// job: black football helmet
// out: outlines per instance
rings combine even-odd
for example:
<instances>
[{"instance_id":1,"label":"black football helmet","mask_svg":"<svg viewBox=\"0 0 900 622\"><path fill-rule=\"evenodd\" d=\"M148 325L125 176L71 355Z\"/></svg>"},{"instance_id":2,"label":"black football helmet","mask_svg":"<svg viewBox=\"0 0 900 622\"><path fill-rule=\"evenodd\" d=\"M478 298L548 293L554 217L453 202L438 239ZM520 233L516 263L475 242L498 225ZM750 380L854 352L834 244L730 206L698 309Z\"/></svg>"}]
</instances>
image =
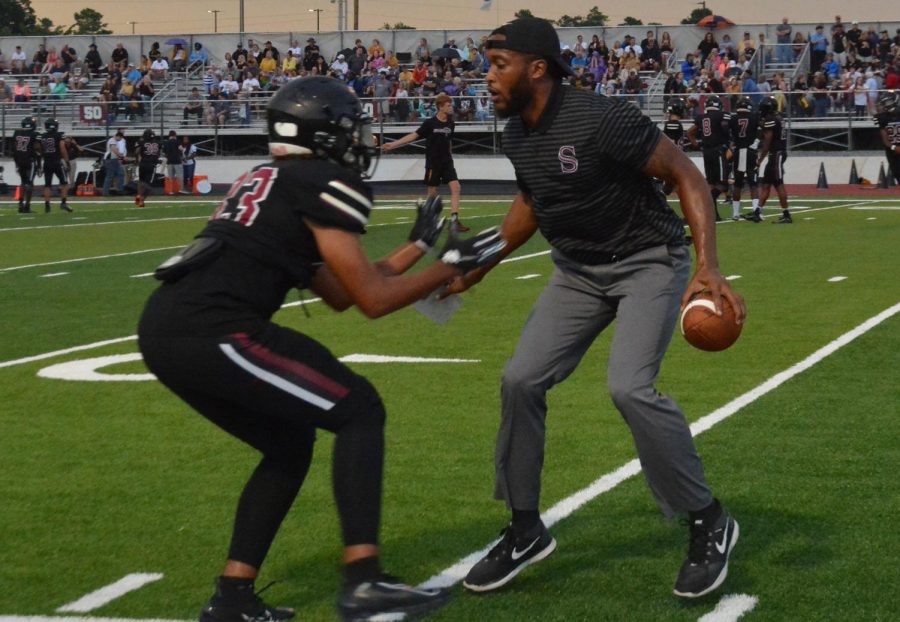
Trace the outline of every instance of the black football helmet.
<instances>
[{"instance_id":1,"label":"black football helmet","mask_svg":"<svg viewBox=\"0 0 900 622\"><path fill-rule=\"evenodd\" d=\"M723 107L722 101L720 97L716 95L712 95L707 98L705 104L705 110L716 110L721 111Z\"/></svg>"},{"instance_id":2,"label":"black football helmet","mask_svg":"<svg viewBox=\"0 0 900 622\"><path fill-rule=\"evenodd\" d=\"M370 176L377 158L377 151L371 129L371 118L365 114L355 93L344 83L336 79L322 76L314 76L292 80L280 88L270 100L267 107L269 146L271 155L311 155L315 158L330 160L355 171L364 177Z\"/></svg>"},{"instance_id":3,"label":"black football helmet","mask_svg":"<svg viewBox=\"0 0 900 622\"><path fill-rule=\"evenodd\" d=\"M753 110L753 103L750 97L746 96L740 97L735 105L735 110Z\"/></svg>"},{"instance_id":4,"label":"black football helmet","mask_svg":"<svg viewBox=\"0 0 900 622\"><path fill-rule=\"evenodd\" d=\"M44 124L45 130L49 132L54 132L58 130L59 126L59 122L54 118L48 118Z\"/></svg>"},{"instance_id":5,"label":"black football helmet","mask_svg":"<svg viewBox=\"0 0 900 622\"><path fill-rule=\"evenodd\" d=\"M154 139L156 135L155 134L154 130L150 128L146 128L143 132L142 136L144 141L149 141Z\"/></svg>"},{"instance_id":6,"label":"black football helmet","mask_svg":"<svg viewBox=\"0 0 900 622\"><path fill-rule=\"evenodd\" d=\"M768 115L776 113L778 110L778 102L775 98L771 96L767 96L759 103L758 110L761 115Z\"/></svg>"},{"instance_id":7,"label":"black football helmet","mask_svg":"<svg viewBox=\"0 0 900 622\"><path fill-rule=\"evenodd\" d=\"M22 119L21 123L21 127L24 129L34 130L37 126L37 120L33 117L29 116Z\"/></svg>"},{"instance_id":8,"label":"black football helmet","mask_svg":"<svg viewBox=\"0 0 900 622\"><path fill-rule=\"evenodd\" d=\"M683 99L677 97L670 100L666 109L667 113L676 115L680 117L683 117L685 113L685 104Z\"/></svg>"},{"instance_id":9,"label":"black football helmet","mask_svg":"<svg viewBox=\"0 0 900 622\"><path fill-rule=\"evenodd\" d=\"M896 91L886 91L880 95L877 101L878 106L883 110L887 112L895 112L900 104L900 97Z\"/></svg>"}]
</instances>

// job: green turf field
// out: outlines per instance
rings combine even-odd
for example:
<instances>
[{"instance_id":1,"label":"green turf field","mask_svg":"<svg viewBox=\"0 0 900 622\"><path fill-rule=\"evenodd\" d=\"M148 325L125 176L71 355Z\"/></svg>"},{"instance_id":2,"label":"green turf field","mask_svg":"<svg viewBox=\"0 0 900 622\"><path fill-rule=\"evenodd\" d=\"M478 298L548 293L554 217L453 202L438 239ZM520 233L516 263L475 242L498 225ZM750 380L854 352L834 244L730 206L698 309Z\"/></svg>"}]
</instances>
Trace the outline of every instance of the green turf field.
<instances>
[{"instance_id":1,"label":"green turf field","mask_svg":"<svg viewBox=\"0 0 900 622\"><path fill-rule=\"evenodd\" d=\"M640 475L626 479L573 512L554 513L558 551L496 594L476 597L455 586L456 599L432 619L450 621L697 620L713 611L726 594L757 599L746 620L898 620L900 486L895 471L900 462L900 198L829 197L793 198L794 226L724 222L717 229L721 270L748 301L749 316L742 337L732 349L714 355L691 349L677 334L664 364L659 389L675 396L693 423L714 412L724 417L696 439L712 486L741 524L726 585L711 597L686 605L670 593L687 545L686 528L662 520ZM153 380L126 381L127 375L148 373L135 355L110 365L87 359L136 354L135 325L155 281L147 274L201 229L213 202L171 203L159 202L138 210L129 203L73 203L75 214L18 216L12 203L0 208L0 622L28 622L25 616L194 620L223 561L236 498L258 457L196 415ZM505 508L491 499L493 442L499 414L499 377L526 316L553 269L544 240L536 238L465 296L465 306L443 327L409 309L373 322L355 311L337 315L318 302L284 308L275 319L321 340L339 356L361 354L478 359L477 363L352 363L379 388L388 409L383 545L386 569L413 583L442 577L462 559L489 546L506 519ZM609 334L598 340L574 375L551 393L543 511L635 459L631 438L604 389ZM330 484L330 437L323 433L309 478L276 541L259 582L280 581L265 594L268 601L299 607L298 621L333 620L340 542ZM404 241L411 219L411 201L382 201L363 242L374 258ZM106 603L60 614L57 609L136 572L163 575ZM476 230L500 222L505 201L464 202L462 218ZM95 368L108 382L58 379L74 368L48 367L81 361L81 375ZM882 313L881 317L849 335L839 348L822 348Z\"/></svg>"}]
</instances>

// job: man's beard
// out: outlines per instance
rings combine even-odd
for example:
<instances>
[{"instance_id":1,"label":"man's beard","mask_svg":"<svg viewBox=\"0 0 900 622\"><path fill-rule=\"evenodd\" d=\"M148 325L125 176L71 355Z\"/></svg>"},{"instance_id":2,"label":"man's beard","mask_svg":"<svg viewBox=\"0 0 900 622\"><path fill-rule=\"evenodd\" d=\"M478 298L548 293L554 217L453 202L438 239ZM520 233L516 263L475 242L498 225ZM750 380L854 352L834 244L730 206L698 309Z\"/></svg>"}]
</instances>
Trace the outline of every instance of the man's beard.
<instances>
[{"instance_id":1,"label":"man's beard","mask_svg":"<svg viewBox=\"0 0 900 622\"><path fill-rule=\"evenodd\" d=\"M523 71L516 82L510 90L509 97L506 103L506 107L503 111L498 108L496 112L498 117L503 118L520 115L523 110L529 105L533 96L531 81L527 74Z\"/></svg>"}]
</instances>

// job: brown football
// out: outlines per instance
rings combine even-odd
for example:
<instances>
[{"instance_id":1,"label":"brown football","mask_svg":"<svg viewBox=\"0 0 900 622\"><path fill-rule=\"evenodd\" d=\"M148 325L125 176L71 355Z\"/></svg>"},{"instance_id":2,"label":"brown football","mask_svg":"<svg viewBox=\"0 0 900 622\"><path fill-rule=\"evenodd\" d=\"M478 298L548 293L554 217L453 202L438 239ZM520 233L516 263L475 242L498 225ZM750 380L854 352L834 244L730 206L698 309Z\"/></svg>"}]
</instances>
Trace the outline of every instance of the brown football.
<instances>
[{"instance_id":1,"label":"brown football","mask_svg":"<svg viewBox=\"0 0 900 622\"><path fill-rule=\"evenodd\" d=\"M708 351L719 351L729 348L738 338L742 329L742 324L735 323L735 312L729 301L722 296L723 316L717 316L710 294L703 292L694 297L682 310L680 320L681 331L688 343L701 350Z\"/></svg>"}]
</instances>

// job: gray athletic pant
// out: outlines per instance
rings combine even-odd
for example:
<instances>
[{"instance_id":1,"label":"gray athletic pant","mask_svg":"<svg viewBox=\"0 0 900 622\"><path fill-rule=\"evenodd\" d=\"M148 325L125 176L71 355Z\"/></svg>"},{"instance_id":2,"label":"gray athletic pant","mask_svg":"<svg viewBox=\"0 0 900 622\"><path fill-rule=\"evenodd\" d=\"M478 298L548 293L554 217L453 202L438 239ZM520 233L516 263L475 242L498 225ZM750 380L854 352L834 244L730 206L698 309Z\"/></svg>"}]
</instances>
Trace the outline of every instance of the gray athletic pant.
<instances>
[{"instance_id":1,"label":"gray athletic pant","mask_svg":"<svg viewBox=\"0 0 900 622\"><path fill-rule=\"evenodd\" d=\"M495 455L496 480L495 497L517 510L538 510L544 452L547 390L569 376L598 335L614 320L618 320L608 363L608 381L611 398L631 429L646 479L663 513L670 518L676 513L699 510L713 502L685 417L672 399L657 392L653 386L679 314L680 300L690 275L691 260L686 246L668 247L664 245L644 250L615 263L592 266L572 262L554 250L552 256L557 268L529 316L514 354L505 367L501 388L502 414Z\"/></svg>"}]
</instances>

